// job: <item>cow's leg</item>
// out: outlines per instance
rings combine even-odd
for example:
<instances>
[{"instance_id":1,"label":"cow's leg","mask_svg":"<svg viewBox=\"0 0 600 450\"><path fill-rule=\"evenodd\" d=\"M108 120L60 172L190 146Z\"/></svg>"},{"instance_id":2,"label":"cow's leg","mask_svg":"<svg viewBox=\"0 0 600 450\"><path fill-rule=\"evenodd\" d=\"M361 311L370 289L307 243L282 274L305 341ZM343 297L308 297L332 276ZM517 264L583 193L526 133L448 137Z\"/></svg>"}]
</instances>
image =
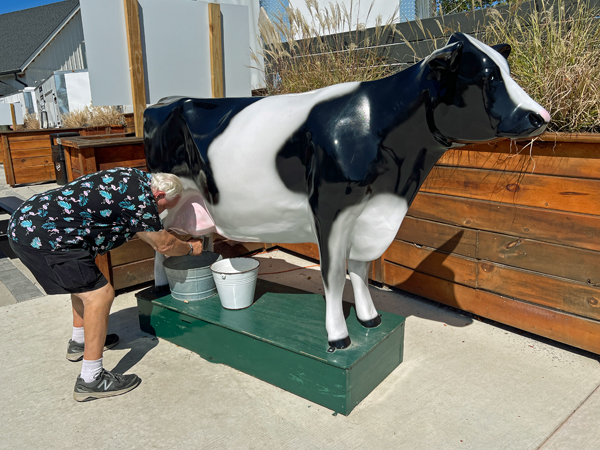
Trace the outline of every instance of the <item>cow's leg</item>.
<instances>
[{"instance_id":1,"label":"cow's leg","mask_svg":"<svg viewBox=\"0 0 600 450\"><path fill-rule=\"evenodd\" d=\"M342 213L336 219L332 218L315 217L315 226L320 256L320 266L324 287L326 303L326 328L330 350L347 348L351 343L343 311L343 305L342 301L344 285L346 280L347 237L351 227L347 226L347 221Z\"/></svg>"},{"instance_id":2,"label":"cow's leg","mask_svg":"<svg viewBox=\"0 0 600 450\"><path fill-rule=\"evenodd\" d=\"M371 262L359 261L348 259L348 271L353 288L356 312L360 323L365 327L372 328L381 324L381 319L376 310L369 291L368 284L368 272Z\"/></svg>"},{"instance_id":3,"label":"cow's leg","mask_svg":"<svg viewBox=\"0 0 600 450\"><path fill-rule=\"evenodd\" d=\"M327 265L321 264L321 269L324 285L326 304L326 327L330 349L342 349L348 347L351 342L348 332L343 310L342 296L346 278L345 261L345 257L341 254L330 255L329 260ZM323 261L323 254L320 259Z\"/></svg>"}]
</instances>

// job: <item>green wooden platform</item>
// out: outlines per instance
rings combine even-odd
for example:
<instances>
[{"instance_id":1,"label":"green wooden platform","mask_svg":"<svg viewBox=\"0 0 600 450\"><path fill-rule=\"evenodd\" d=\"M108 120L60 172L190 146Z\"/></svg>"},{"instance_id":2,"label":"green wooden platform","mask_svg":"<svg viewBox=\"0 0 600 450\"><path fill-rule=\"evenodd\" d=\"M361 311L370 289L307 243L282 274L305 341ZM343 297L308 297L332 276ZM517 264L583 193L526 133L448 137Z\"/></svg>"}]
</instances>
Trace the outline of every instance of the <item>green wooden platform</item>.
<instances>
[{"instance_id":1,"label":"green wooden platform","mask_svg":"<svg viewBox=\"0 0 600 450\"><path fill-rule=\"evenodd\" d=\"M344 303L344 308L352 344L349 348L329 353L325 325L325 301L321 295L305 293L283 286L259 280L256 297L260 297L247 309L233 311L222 308L218 295L204 300L186 303L173 299L170 294L157 294L152 287L136 294L141 329L195 352L209 361L225 364L335 411L346 415L376 387L403 361L404 317L383 312L381 326L367 330L358 323L353 305Z\"/></svg>"}]
</instances>

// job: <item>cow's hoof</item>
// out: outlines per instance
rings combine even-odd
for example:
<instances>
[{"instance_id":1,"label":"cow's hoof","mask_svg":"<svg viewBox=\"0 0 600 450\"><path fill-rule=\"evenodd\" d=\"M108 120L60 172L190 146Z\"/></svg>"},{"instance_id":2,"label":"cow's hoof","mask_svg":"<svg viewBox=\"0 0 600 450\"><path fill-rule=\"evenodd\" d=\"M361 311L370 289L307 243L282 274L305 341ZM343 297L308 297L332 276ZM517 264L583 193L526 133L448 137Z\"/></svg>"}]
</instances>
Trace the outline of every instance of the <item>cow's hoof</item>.
<instances>
[{"instance_id":1,"label":"cow's hoof","mask_svg":"<svg viewBox=\"0 0 600 450\"><path fill-rule=\"evenodd\" d=\"M366 328L374 328L378 326L382 323L381 316L382 315L377 315L376 317L367 321L363 321L359 319L358 320L361 325Z\"/></svg>"},{"instance_id":2,"label":"cow's hoof","mask_svg":"<svg viewBox=\"0 0 600 450\"><path fill-rule=\"evenodd\" d=\"M328 353L332 353L337 349L343 349L349 347L351 343L351 339L348 335L346 338L334 341L329 341L329 347L327 351Z\"/></svg>"}]
</instances>

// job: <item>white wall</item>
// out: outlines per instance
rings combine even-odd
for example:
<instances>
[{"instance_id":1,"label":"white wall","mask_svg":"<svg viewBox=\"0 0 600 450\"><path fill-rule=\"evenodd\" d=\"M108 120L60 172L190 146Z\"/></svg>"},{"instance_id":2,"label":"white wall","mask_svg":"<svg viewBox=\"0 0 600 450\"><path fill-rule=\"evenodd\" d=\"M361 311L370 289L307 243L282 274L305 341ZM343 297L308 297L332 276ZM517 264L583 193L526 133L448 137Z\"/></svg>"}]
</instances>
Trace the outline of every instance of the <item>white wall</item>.
<instances>
[{"instance_id":1,"label":"white wall","mask_svg":"<svg viewBox=\"0 0 600 450\"><path fill-rule=\"evenodd\" d=\"M22 80L31 87L37 86L56 71L82 70L87 68L84 53L84 40L81 16L81 12L78 12L65 26L60 32L29 65L26 69L25 76Z\"/></svg>"}]
</instances>

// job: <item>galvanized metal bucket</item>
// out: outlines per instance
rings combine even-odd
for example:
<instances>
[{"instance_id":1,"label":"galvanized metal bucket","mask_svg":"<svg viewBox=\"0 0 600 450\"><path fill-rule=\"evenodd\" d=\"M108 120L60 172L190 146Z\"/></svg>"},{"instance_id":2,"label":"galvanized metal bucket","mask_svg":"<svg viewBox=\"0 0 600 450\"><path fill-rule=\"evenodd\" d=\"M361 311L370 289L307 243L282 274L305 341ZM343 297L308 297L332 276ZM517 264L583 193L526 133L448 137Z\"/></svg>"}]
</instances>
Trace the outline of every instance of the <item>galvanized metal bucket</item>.
<instances>
[{"instance_id":1,"label":"galvanized metal bucket","mask_svg":"<svg viewBox=\"0 0 600 450\"><path fill-rule=\"evenodd\" d=\"M241 309L249 307L253 301L256 286L259 264L258 260L251 258L231 258L218 261L210 266L222 306L227 309Z\"/></svg>"},{"instance_id":2,"label":"galvanized metal bucket","mask_svg":"<svg viewBox=\"0 0 600 450\"><path fill-rule=\"evenodd\" d=\"M204 251L201 255L195 256L177 256L167 258L163 263L166 273L172 297L178 300L193 301L202 300L213 296L217 294L215 283L210 268L211 264L223 259L221 255L213 252Z\"/></svg>"}]
</instances>

